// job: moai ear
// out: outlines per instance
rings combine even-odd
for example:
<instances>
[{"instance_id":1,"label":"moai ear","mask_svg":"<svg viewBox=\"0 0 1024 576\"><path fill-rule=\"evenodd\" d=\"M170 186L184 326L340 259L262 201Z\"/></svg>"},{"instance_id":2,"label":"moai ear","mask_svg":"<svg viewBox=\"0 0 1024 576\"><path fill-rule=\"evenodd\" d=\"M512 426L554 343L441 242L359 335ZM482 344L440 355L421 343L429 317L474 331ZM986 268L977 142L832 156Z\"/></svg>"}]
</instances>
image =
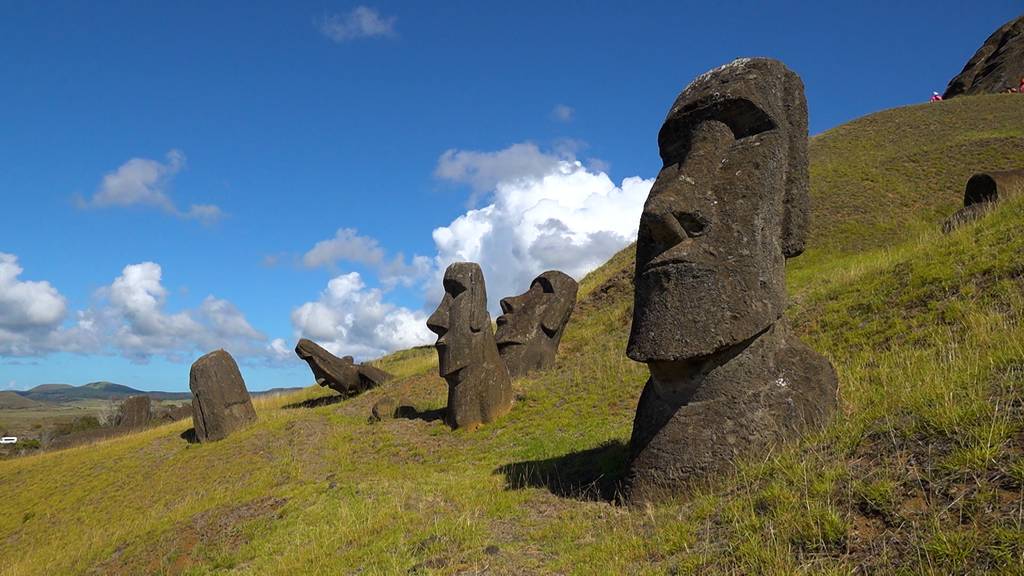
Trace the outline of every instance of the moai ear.
<instances>
[{"instance_id":1,"label":"moai ear","mask_svg":"<svg viewBox=\"0 0 1024 576\"><path fill-rule=\"evenodd\" d=\"M807 154L808 141L807 104L801 79L794 72L788 71L784 85L784 105L788 134L788 162L783 203L782 246L784 257L789 258L800 255L804 250L809 223L810 207L808 159Z\"/></svg>"},{"instance_id":2,"label":"moai ear","mask_svg":"<svg viewBox=\"0 0 1024 576\"><path fill-rule=\"evenodd\" d=\"M487 310L487 298L484 277L482 271L479 266L474 264L476 268L470 275L468 290L470 299L470 327L473 332L479 332L483 330L485 326L489 328L490 320Z\"/></svg>"}]
</instances>

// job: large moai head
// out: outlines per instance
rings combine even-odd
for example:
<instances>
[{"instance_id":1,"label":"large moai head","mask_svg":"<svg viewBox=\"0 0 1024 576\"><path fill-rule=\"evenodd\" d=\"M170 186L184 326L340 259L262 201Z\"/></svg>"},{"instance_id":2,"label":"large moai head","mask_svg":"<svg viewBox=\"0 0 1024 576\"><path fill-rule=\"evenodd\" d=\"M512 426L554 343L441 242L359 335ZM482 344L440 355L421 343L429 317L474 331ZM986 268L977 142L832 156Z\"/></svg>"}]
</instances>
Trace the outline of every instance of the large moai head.
<instances>
[{"instance_id":1,"label":"large moai head","mask_svg":"<svg viewBox=\"0 0 1024 576\"><path fill-rule=\"evenodd\" d=\"M445 293L439 306L427 321L428 328L438 336L435 346L438 354L440 375L448 381L449 389L446 419L452 428L471 427L492 421L511 408L512 394L508 373L498 354L487 306L487 298L483 274L478 264L458 261L447 268L443 281Z\"/></svg>"},{"instance_id":2,"label":"large moai head","mask_svg":"<svg viewBox=\"0 0 1024 576\"><path fill-rule=\"evenodd\" d=\"M447 268L443 280L445 294L437 309L427 320L428 328L438 336L435 346L439 357L439 372L441 376L447 378L457 375L460 370L480 361L488 339L493 340L490 317L486 309L487 298L483 274L478 264L458 261Z\"/></svg>"},{"instance_id":3,"label":"large moai head","mask_svg":"<svg viewBox=\"0 0 1024 576\"><path fill-rule=\"evenodd\" d=\"M517 296L503 298L500 302L503 315L497 318L497 331L495 335L499 352L512 377L522 376L532 370L547 368L553 364L561 338L575 305L578 288L577 282L565 273L558 271L547 271L536 277L532 282L528 291Z\"/></svg>"},{"instance_id":4,"label":"large moai head","mask_svg":"<svg viewBox=\"0 0 1024 576\"><path fill-rule=\"evenodd\" d=\"M658 135L663 166L646 202L638 231L634 317L627 354L635 360L654 364L704 356L731 345L746 341L768 328L782 313L786 304L784 260L802 253L808 222L807 107L800 78L779 61L759 58L741 59L697 77L676 99Z\"/></svg>"}]
</instances>

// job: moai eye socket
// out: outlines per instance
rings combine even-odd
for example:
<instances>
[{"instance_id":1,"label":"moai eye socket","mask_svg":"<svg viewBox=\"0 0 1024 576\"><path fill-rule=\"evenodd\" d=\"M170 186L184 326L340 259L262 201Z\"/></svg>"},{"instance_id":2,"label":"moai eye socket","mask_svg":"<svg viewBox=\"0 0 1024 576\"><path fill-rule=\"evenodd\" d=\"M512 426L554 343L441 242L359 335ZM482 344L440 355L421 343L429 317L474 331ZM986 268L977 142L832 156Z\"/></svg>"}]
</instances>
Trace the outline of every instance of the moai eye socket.
<instances>
[{"instance_id":1,"label":"moai eye socket","mask_svg":"<svg viewBox=\"0 0 1024 576\"><path fill-rule=\"evenodd\" d=\"M535 279L532 286L540 286L544 293L554 293L555 291L553 285L547 278L539 277Z\"/></svg>"},{"instance_id":2,"label":"moai eye socket","mask_svg":"<svg viewBox=\"0 0 1024 576\"><path fill-rule=\"evenodd\" d=\"M467 290L466 286L458 280L445 278L443 281L444 290L453 297L456 297Z\"/></svg>"}]
</instances>

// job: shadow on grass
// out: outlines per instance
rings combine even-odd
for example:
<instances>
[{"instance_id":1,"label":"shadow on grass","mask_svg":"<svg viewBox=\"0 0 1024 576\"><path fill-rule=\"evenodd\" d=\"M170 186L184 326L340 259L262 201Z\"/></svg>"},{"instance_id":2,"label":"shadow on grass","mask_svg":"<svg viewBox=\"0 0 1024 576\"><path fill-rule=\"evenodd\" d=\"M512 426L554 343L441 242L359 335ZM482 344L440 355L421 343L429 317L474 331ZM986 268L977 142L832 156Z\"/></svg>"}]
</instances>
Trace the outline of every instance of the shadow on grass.
<instances>
[{"instance_id":1,"label":"shadow on grass","mask_svg":"<svg viewBox=\"0 0 1024 576\"><path fill-rule=\"evenodd\" d=\"M282 406L286 409L309 408L313 408L335 404L343 401L349 398L349 397L341 395L329 395L309 399L289 404Z\"/></svg>"},{"instance_id":2,"label":"shadow on grass","mask_svg":"<svg viewBox=\"0 0 1024 576\"><path fill-rule=\"evenodd\" d=\"M600 501L613 502L617 500L620 480L625 476L629 448L623 442L615 440L594 448L547 459L519 462L503 465L494 471L505 475L506 490L515 490L531 487L545 488L553 494L561 497L587 501Z\"/></svg>"},{"instance_id":3,"label":"shadow on grass","mask_svg":"<svg viewBox=\"0 0 1024 576\"><path fill-rule=\"evenodd\" d=\"M196 432L194 427L186 430L180 434L180 438L187 441L190 444L195 444L199 442Z\"/></svg>"},{"instance_id":4,"label":"shadow on grass","mask_svg":"<svg viewBox=\"0 0 1024 576\"><path fill-rule=\"evenodd\" d=\"M421 420L427 422L432 422L443 421L445 414L445 408L420 411L410 406L404 408L398 415L398 417L413 420Z\"/></svg>"}]
</instances>

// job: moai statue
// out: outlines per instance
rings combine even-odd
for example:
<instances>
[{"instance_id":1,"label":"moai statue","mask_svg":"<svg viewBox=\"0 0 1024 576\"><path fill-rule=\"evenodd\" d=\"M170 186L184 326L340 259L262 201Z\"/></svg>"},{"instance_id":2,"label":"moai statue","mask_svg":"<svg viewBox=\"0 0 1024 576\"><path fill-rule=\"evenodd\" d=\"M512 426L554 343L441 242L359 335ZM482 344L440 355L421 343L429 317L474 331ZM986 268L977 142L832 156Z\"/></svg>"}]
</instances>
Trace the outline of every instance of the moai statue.
<instances>
[{"instance_id":1,"label":"moai statue","mask_svg":"<svg viewBox=\"0 0 1024 576\"><path fill-rule=\"evenodd\" d=\"M199 442L216 441L224 438L234 431L256 420L256 414L238 366L230 354L223 350L216 350L199 358L191 367L189 384L192 394L192 415L196 437Z\"/></svg>"},{"instance_id":2,"label":"moai statue","mask_svg":"<svg viewBox=\"0 0 1024 576\"><path fill-rule=\"evenodd\" d=\"M663 166L646 202L638 231L633 322L627 352L631 359L647 363L651 374L639 401L630 444L630 466L624 488L628 501L645 501L682 491L732 466L737 456L762 450L827 421L836 404L837 378L831 364L792 335L783 314L786 303L784 263L803 252L809 212L806 103L800 78L779 61L760 59L741 59L697 77L676 99L658 135Z\"/></svg>"},{"instance_id":3,"label":"moai statue","mask_svg":"<svg viewBox=\"0 0 1024 576\"><path fill-rule=\"evenodd\" d=\"M508 372L498 353L487 307L487 299L483 273L477 263L458 262L450 265L446 270L443 281L445 294L437 309L427 321L428 328L438 336L435 346L438 354L440 375L447 381L449 388L445 421L453 428L473 428L493 421L511 410L513 395Z\"/></svg>"},{"instance_id":4,"label":"moai statue","mask_svg":"<svg viewBox=\"0 0 1024 576\"><path fill-rule=\"evenodd\" d=\"M944 221L943 232L948 233L991 212L999 203L1024 194L1024 169L984 172L975 174L969 179L966 185L964 195L964 206Z\"/></svg>"},{"instance_id":5,"label":"moai statue","mask_svg":"<svg viewBox=\"0 0 1024 576\"><path fill-rule=\"evenodd\" d=\"M371 388L378 386L392 377L389 373L369 365L355 364L352 355L338 358L311 340L303 338L299 340L295 348L295 352L299 358L307 362L314 376L316 382L321 386L329 387L345 396L353 396Z\"/></svg>"},{"instance_id":6,"label":"moai statue","mask_svg":"<svg viewBox=\"0 0 1024 576\"><path fill-rule=\"evenodd\" d=\"M527 292L517 296L504 298L500 302L503 313L496 321L497 329L495 336L499 353L506 366L511 377L521 377L531 371L545 369L554 364L561 337L575 305L578 288L577 281L560 271L547 271L536 277Z\"/></svg>"},{"instance_id":7,"label":"moai statue","mask_svg":"<svg viewBox=\"0 0 1024 576\"><path fill-rule=\"evenodd\" d=\"M114 426L120 428L127 428L131 429L144 427L149 424L153 417L152 403L150 397L145 395L139 395L135 396L131 396L124 400L119 407L118 412L115 418Z\"/></svg>"}]
</instances>

